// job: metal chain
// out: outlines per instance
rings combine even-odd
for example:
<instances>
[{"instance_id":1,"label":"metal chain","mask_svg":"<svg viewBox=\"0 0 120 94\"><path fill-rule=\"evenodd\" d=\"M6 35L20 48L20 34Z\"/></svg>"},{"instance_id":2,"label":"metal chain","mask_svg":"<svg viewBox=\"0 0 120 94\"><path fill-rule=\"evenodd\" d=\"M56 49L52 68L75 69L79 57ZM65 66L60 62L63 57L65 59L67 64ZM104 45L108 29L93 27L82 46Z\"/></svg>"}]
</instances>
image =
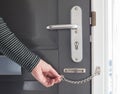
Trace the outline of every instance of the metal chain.
<instances>
[{"instance_id":1,"label":"metal chain","mask_svg":"<svg viewBox=\"0 0 120 94\"><path fill-rule=\"evenodd\" d=\"M88 82L94 78L96 76L100 75L100 67L96 67L95 73L88 77L82 80L76 81L71 80L64 77L64 75L62 75L62 81L63 81L73 84L84 84Z\"/></svg>"}]
</instances>

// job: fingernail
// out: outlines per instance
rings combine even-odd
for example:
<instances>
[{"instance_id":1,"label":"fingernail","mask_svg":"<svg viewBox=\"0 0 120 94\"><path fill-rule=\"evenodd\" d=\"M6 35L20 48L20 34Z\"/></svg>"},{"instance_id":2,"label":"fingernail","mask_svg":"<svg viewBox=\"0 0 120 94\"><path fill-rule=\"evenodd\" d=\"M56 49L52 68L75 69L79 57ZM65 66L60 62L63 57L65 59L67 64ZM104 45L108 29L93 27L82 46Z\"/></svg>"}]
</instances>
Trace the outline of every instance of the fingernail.
<instances>
[{"instance_id":1,"label":"fingernail","mask_svg":"<svg viewBox=\"0 0 120 94\"><path fill-rule=\"evenodd\" d=\"M55 84L53 83L50 85L53 86Z\"/></svg>"}]
</instances>

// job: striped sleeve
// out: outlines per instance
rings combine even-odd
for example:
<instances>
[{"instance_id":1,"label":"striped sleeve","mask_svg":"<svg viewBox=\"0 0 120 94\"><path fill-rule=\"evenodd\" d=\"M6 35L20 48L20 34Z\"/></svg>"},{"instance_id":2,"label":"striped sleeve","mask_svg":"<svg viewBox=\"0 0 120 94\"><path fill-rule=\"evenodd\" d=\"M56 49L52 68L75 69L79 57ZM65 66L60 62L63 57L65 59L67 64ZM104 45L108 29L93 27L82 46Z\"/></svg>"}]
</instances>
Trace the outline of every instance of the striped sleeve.
<instances>
[{"instance_id":1,"label":"striped sleeve","mask_svg":"<svg viewBox=\"0 0 120 94\"><path fill-rule=\"evenodd\" d=\"M14 35L15 34L11 32L9 28L8 28L6 24L0 16L0 50L4 55L8 57L12 60L17 63L22 67L24 68L29 72L31 72L38 63L40 59L40 57L31 52L25 45L21 43L19 39Z\"/></svg>"}]
</instances>

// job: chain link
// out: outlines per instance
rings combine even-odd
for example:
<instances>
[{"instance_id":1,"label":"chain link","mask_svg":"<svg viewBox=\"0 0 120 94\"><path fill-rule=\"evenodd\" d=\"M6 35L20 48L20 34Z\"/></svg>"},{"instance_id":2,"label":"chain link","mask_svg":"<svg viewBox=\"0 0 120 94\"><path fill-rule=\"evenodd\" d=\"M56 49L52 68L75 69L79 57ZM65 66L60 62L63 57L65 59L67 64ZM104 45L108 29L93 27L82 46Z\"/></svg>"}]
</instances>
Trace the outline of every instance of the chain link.
<instances>
[{"instance_id":1,"label":"chain link","mask_svg":"<svg viewBox=\"0 0 120 94\"><path fill-rule=\"evenodd\" d=\"M100 67L96 67L95 73L88 77L82 80L76 81L71 80L64 77L64 75L62 75L62 81L63 81L73 84L84 84L90 81L96 76L100 75Z\"/></svg>"}]
</instances>

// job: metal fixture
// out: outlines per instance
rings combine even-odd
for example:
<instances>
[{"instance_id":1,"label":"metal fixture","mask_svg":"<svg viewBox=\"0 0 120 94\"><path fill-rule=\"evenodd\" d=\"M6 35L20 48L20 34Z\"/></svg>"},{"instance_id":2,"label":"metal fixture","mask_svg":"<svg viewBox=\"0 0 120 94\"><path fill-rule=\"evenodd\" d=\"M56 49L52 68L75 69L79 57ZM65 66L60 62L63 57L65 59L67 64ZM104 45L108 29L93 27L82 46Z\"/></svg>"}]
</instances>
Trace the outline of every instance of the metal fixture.
<instances>
[{"instance_id":1,"label":"metal fixture","mask_svg":"<svg viewBox=\"0 0 120 94\"><path fill-rule=\"evenodd\" d=\"M50 25L46 27L47 29L51 30L66 29L70 29L71 31L71 57L74 62L81 62L83 57L83 51L82 53L83 48L82 37L82 11L80 7L78 6L74 6L71 10L71 24L56 25Z\"/></svg>"}]
</instances>

